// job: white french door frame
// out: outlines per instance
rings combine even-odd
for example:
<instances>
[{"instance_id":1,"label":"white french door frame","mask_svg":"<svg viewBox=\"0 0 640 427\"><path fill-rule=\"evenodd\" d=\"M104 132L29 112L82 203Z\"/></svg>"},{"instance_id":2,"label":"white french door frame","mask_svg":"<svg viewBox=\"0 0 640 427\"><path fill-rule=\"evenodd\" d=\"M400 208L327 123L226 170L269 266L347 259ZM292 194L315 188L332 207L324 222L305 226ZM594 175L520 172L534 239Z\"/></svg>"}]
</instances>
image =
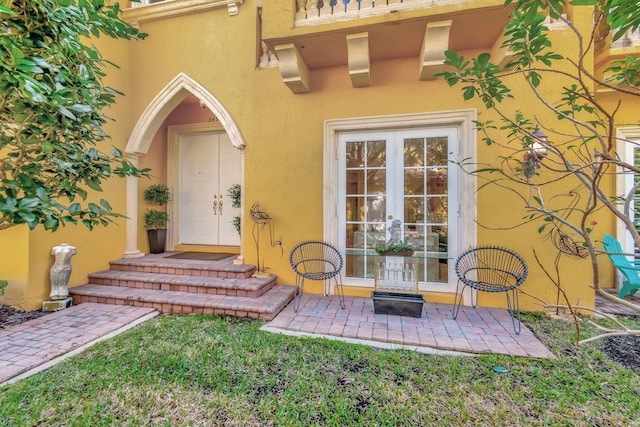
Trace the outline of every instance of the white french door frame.
<instances>
[{"instance_id":1,"label":"white french door frame","mask_svg":"<svg viewBox=\"0 0 640 427\"><path fill-rule=\"evenodd\" d=\"M404 132L418 129L425 130L443 128L456 128L458 140L450 141L450 149L455 147L455 159L476 159L476 144L475 127L473 122L476 118L476 110L456 110L441 112L328 120L324 122L324 139L323 154L324 164L323 179L324 183L323 200L323 239L341 248L339 215L340 203L339 176L343 172L340 167L340 154L338 150L339 136L344 133L360 133L369 135L378 132ZM457 188L457 215L449 220L449 230L456 229L453 242L458 251L476 244L476 180L474 176L466 173L453 163L449 168L456 168ZM458 253L450 253L450 271L448 284L421 284L420 291L454 292L457 284L452 267ZM362 279L352 282L343 277L346 285L373 287L373 279Z\"/></svg>"},{"instance_id":2,"label":"white french door frame","mask_svg":"<svg viewBox=\"0 0 640 427\"><path fill-rule=\"evenodd\" d=\"M617 139L617 151L622 160L632 165L634 164L634 148L639 148L634 143L640 144L640 126L619 128L616 135ZM635 246L630 234L627 230L621 220L616 220L616 237L621 243L624 253L635 253ZM623 173L622 168L619 168L616 178L617 180L616 185L617 189L616 194L624 196L632 187L634 183L634 174L630 173ZM622 282L622 278L619 276L619 286Z\"/></svg>"},{"instance_id":3,"label":"white french door frame","mask_svg":"<svg viewBox=\"0 0 640 427\"><path fill-rule=\"evenodd\" d=\"M201 123L169 126L167 138L167 183L170 189L179 189L180 185L179 162L180 162L179 151L180 138L184 135L193 135L211 133L225 133L225 128L219 123ZM179 224L180 196L179 191L172 191L168 209L169 213L167 250L172 251L179 242ZM244 157L242 155L240 181L243 186L244 174ZM242 239L239 245L242 246ZM244 151L240 150L243 155ZM240 204L243 205L242 199ZM242 210L240 213L242 217Z\"/></svg>"}]
</instances>

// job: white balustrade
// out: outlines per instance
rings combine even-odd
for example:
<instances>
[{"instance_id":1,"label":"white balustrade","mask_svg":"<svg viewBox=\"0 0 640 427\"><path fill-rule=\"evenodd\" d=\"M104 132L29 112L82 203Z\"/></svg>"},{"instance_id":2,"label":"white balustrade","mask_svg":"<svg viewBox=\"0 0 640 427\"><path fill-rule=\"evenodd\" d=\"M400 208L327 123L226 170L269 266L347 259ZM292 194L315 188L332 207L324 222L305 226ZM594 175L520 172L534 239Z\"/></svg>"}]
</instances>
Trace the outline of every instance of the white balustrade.
<instances>
[{"instance_id":1,"label":"white balustrade","mask_svg":"<svg viewBox=\"0 0 640 427\"><path fill-rule=\"evenodd\" d=\"M640 46L640 30L633 31L629 30L625 34L624 36L612 43L611 48L620 48L636 46Z\"/></svg>"},{"instance_id":2,"label":"white balustrade","mask_svg":"<svg viewBox=\"0 0 640 427\"><path fill-rule=\"evenodd\" d=\"M130 7L133 8L139 7L162 2L167 0L141 0L138 2L129 2Z\"/></svg>"},{"instance_id":3,"label":"white balustrade","mask_svg":"<svg viewBox=\"0 0 640 427\"><path fill-rule=\"evenodd\" d=\"M295 26L299 26L312 25L337 21L347 20L357 18L380 15L397 11L439 6L451 3L458 3L462 0L296 0Z\"/></svg>"}]
</instances>

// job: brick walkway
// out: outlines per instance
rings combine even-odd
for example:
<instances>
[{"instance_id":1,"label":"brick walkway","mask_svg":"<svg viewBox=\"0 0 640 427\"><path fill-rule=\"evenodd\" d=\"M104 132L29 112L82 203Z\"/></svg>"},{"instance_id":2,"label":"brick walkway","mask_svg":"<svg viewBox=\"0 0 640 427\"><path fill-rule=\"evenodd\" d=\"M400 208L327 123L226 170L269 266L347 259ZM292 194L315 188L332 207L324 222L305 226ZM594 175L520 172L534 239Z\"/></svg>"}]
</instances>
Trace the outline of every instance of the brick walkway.
<instances>
[{"instance_id":1,"label":"brick walkway","mask_svg":"<svg viewBox=\"0 0 640 427\"><path fill-rule=\"evenodd\" d=\"M321 295L303 294L299 311L295 314L292 303L264 328L273 331L292 332L399 344L405 346L428 349L436 349L470 353L491 353L540 358L551 358L555 357L533 334L523 323L520 336L515 334L509 313L505 309L461 307L457 320L452 319L452 305L425 303L422 318L375 314L371 298L345 297L346 310L341 310L337 297L326 297Z\"/></svg>"},{"instance_id":2,"label":"brick walkway","mask_svg":"<svg viewBox=\"0 0 640 427\"><path fill-rule=\"evenodd\" d=\"M57 358L69 356L86 348L89 344L157 315L157 311L149 308L90 303L86 303L14 326L0 330L0 386L10 380L15 380L45 369L57 362Z\"/></svg>"}]
</instances>

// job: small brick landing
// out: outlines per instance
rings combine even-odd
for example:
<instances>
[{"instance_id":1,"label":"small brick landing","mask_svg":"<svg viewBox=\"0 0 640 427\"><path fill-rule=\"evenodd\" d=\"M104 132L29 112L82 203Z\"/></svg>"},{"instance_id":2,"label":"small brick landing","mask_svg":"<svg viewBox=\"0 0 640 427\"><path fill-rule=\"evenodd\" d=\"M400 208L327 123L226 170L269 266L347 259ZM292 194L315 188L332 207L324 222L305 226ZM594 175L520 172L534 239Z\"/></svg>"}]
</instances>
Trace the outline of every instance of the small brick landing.
<instances>
[{"instance_id":1,"label":"small brick landing","mask_svg":"<svg viewBox=\"0 0 640 427\"><path fill-rule=\"evenodd\" d=\"M110 270L90 274L88 284L69 289L75 304L87 302L154 308L163 313L215 314L271 320L292 300L295 287L275 284L276 276L272 275L264 279L251 278L256 267L252 265L233 265L233 257L217 261L209 261L165 258L176 252L163 253L139 258L114 260L110 264Z\"/></svg>"}]
</instances>

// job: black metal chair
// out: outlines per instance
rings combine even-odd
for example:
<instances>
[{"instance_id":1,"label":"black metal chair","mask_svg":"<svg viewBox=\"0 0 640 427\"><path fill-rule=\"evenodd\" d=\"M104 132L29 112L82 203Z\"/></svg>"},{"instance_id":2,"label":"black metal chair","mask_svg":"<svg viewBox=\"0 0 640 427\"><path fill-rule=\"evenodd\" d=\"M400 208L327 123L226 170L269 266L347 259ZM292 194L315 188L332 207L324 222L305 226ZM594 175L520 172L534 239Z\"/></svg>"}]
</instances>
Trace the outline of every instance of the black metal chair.
<instances>
[{"instance_id":1,"label":"black metal chair","mask_svg":"<svg viewBox=\"0 0 640 427\"><path fill-rule=\"evenodd\" d=\"M455 272L458 277L458 281L454 303L453 318L457 318L462 300L462 294L467 286L478 291L489 292L505 292L507 300L507 308L511 314L514 331L519 335L521 330L521 320L517 289L526 279L528 271L525 261L517 254L509 249L493 246L481 246L475 248L471 248L462 253L457 259L455 265ZM475 302L472 295L472 306L477 307L477 295L475 295ZM462 291L459 290L461 281L463 284Z\"/></svg>"},{"instance_id":2,"label":"black metal chair","mask_svg":"<svg viewBox=\"0 0 640 427\"><path fill-rule=\"evenodd\" d=\"M339 298L341 308L345 309L344 297L344 293L342 285L341 270L343 266L343 258L337 248L325 242L319 241L306 241L300 243L293 248L290 254L290 263L296 275L296 293L294 296L294 310L297 312L299 308L300 299L302 295L305 279L319 281L323 281L325 296L329 294L331 279L333 279L335 286L335 291Z\"/></svg>"}]
</instances>

